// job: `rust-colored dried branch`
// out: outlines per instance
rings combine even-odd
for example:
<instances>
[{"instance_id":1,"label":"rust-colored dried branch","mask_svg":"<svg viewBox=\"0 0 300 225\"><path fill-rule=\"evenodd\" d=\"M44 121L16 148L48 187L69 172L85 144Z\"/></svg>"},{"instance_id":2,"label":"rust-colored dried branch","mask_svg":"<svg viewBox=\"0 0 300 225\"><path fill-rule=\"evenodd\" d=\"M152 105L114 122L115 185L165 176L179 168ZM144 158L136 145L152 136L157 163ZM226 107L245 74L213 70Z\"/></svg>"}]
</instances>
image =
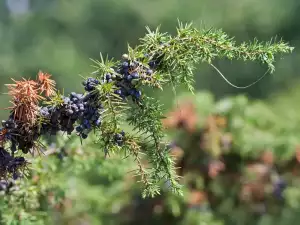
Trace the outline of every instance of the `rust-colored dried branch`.
<instances>
[{"instance_id":1,"label":"rust-colored dried branch","mask_svg":"<svg viewBox=\"0 0 300 225\"><path fill-rule=\"evenodd\" d=\"M8 94L12 97L12 101L11 102L14 106L10 107L12 110L14 115L14 119L21 122L32 124L35 122L38 110L38 102L43 99L43 97L39 95L39 90L37 82L36 82L32 80L27 80L23 78L23 80L19 81L12 80L16 83L14 84L7 84L9 90Z\"/></svg>"},{"instance_id":2,"label":"rust-colored dried branch","mask_svg":"<svg viewBox=\"0 0 300 225\"><path fill-rule=\"evenodd\" d=\"M8 108L12 110L15 120L24 123L24 125L31 125L35 124L38 113L38 103L45 98L42 96L43 92L45 96L48 97L54 94L56 90L55 87L56 82L50 79L51 75L47 73L43 73L42 71L39 71L37 81L31 80L27 80L24 78L20 81L13 80L15 84L6 84L9 90L8 94L12 97L11 104L12 102L13 106Z\"/></svg>"},{"instance_id":3,"label":"rust-colored dried branch","mask_svg":"<svg viewBox=\"0 0 300 225\"><path fill-rule=\"evenodd\" d=\"M49 77L53 76L47 73L45 73L41 71L39 71L38 76L38 81L40 85L39 89L40 87L41 94L45 92L45 96L49 97L55 94L56 89L55 88L56 82Z\"/></svg>"}]
</instances>

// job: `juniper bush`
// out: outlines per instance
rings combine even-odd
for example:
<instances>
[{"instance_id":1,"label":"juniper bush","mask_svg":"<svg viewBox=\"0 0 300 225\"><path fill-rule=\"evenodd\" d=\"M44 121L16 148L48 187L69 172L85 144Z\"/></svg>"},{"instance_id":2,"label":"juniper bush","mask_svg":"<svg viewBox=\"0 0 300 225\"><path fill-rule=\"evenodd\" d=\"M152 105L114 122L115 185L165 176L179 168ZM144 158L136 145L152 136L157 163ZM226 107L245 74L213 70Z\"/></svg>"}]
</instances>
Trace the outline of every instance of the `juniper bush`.
<instances>
[{"instance_id":1,"label":"juniper bush","mask_svg":"<svg viewBox=\"0 0 300 225\"><path fill-rule=\"evenodd\" d=\"M8 86L13 105L8 120L3 121L1 131L1 163L0 172L1 178L5 178L10 174L20 172L26 164L25 157L19 156L21 152L25 154L40 149L39 140L43 135L55 135L62 131L68 135L75 133L82 139L86 139L93 129L98 137L99 147L109 152L122 149L126 154L131 155L137 159L138 165L137 173L142 177L142 181L145 186L144 196L154 196L160 193L159 183L162 179L169 182L171 190L177 193L181 193L179 179L175 171L173 160L166 151L169 147L163 142L164 138L163 127L161 121L163 117L161 104L156 100L147 96L143 92L143 87L162 89L164 85L171 84L174 88L178 85L184 84L193 92L193 71L197 63L203 62L212 65L212 61L217 58L257 61L268 66L270 73L274 71L275 54L292 52L292 48L282 41L262 43L255 41L238 45L221 30L200 30L193 28L191 24L184 25L180 23L176 35L172 36L166 33L162 33L158 30L152 31L147 27L148 33L141 39L141 44L134 48L128 47L128 53L122 55L121 61L105 58L101 55L100 60L93 60L95 71L82 82L84 91L80 93L73 92L67 96L60 94L55 88L55 81L51 80L51 75L40 71L37 80L28 80L24 79ZM146 169L139 163L141 150L145 153L153 169ZM123 122L130 124L136 132L132 133L126 133L120 128Z\"/></svg>"}]
</instances>

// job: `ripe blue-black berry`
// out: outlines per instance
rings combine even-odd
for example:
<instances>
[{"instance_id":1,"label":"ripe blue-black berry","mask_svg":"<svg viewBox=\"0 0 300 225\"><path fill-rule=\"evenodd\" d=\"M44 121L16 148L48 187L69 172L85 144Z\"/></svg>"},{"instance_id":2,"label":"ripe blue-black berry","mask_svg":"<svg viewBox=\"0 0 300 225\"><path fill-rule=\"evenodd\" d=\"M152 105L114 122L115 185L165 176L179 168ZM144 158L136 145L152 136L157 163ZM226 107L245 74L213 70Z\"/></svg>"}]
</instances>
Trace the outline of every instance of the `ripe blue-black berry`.
<instances>
[{"instance_id":1,"label":"ripe blue-black berry","mask_svg":"<svg viewBox=\"0 0 300 225\"><path fill-rule=\"evenodd\" d=\"M139 78L139 74L136 72L132 72L134 73L131 73L132 78L134 79L138 79Z\"/></svg>"}]
</instances>

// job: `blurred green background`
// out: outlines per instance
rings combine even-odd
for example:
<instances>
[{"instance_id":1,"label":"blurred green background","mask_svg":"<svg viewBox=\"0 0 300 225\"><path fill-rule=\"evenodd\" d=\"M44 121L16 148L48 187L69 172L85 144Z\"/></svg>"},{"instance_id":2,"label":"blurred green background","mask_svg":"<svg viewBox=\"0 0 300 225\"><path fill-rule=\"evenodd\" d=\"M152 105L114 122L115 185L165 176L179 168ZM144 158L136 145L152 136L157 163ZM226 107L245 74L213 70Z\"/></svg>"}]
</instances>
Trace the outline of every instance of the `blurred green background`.
<instances>
[{"instance_id":1,"label":"blurred green background","mask_svg":"<svg viewBox=\"0 0 300 225\"><path fill-rule=\"evenodd\" d=\"M237 89L229 85L210 67L206 65L199 65L196 75L196 89L210 92L218 99L231 95L244 94L251 98L273 102L273 111L280 115L286 114L284 118L291 119L299 118L298 112L299 89L300 85L298 74L300 68L298 48L300 44L300 1L296 0L214 0L142 0L136 1L127 0L0 0L0 92L4 94L7 90L4 84L11 82L10 78L35 77L39 69L51 73L58 84L58 88L66 92L77 91L82 91L80 75L88 75L92 70L90 58L98 59L100 52L119 59L122 54L127 51L127 44L134 46L138 43L138 39L146 33L145 25L154 28L162 24L162 30L173 33L177 24L177 19L186 22L193 21L195 27L210 27L222 29L230 35L236 37L237 42L253 40L255 36L259 41L267 41L276 36L291 44L295 49L292 54L287 55L276 63L276 72L266 77L255 85L247 89ZM254 63L244 63L233 61L220 60L214 63L231 82L240 86L245 86L254 81L265 73L266 68ZM102 190L94 184L95 192L91 191L89 197L79 195L88 202L97 201L101 202L99 209L105 211L107 206L103 200L93 197L107 194L106 189ZM158 94L169 109L172 105L170 98L172 91L166 91ZM9 106L8 96L0 95L0 109ZM80 193L84 192L86 187L77 185ZM0 114L1 118L5 118L6 111L2 110ZM79 207L82 199L76 196ZM87 175L82 172L82 181ZM108 189L113 193L119 189ZM206 224L204 216L202 222ZM95 165L94 170L99 170ZM107 177L107 173L102 176Z\"/></svg>"}]
</instances>

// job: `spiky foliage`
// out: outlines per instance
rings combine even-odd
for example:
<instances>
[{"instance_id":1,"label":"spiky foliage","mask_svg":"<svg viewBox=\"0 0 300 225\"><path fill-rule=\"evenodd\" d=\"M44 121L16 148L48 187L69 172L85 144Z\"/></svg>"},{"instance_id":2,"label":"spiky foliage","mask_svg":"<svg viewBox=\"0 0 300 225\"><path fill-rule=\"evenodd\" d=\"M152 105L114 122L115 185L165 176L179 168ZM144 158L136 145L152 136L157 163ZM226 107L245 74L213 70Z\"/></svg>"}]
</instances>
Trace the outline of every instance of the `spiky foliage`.
<instances>
[{"instance_id":1,"label":"spiky foliage","mask_svg":"<svg viewBox=\"0 0 300 225\"><path fill-rule=\"evenodd\" d=\"M177 29L177 35L173 37L167 33L161 33L158 28L156 31L152 31L147 27L148 33L145 37L141 39L141 44L137 49L138 52L149 54L149 58L157 65L157 70L164 75L163 78L175 85L179 85L186 84L190 90L193 90L193 71L197 63L204 62L212 65L213 60L219 58L226 58L230 60L256 61L266 65L271 73L275 70L274 64L275 60L275 55L281 53L289 53L294 49L284 42L275 40L264 43L255 40L252 42L247 43L245 42L239 45L234 41L234 38L230 37L221 30L209 29L200 30L192 27L192 24L186 24L179 23L179 27Z\"/></svg>"},{"instance_id":2,"label":"spiky foliage","mask_svg":"<svg viewBox=\"0 0 300 225\"><path fill-rule=\"evenodd\" d=\"M54 83L48 74L39 73L38 82L25 80L9 86L13 101L15 105L13 110L14 118L21 124L28 121L32 124L31 133L27 133L25 139L14 136L12 143L25 153L34 147L36 142L41 135L50 134L57 134L58 130L71 134L74 130L84 140L93 129L99 137L98 142L107 155L111 152L118 151L134 157L138 165L137 172L145 186L144 196L153 196L160 193L160 182L168 183L169 187L173 192L180 193L179 177L175 172L173 159L168 155L169 146L165 143L162 123L163 113L163 107L160 102L147 96L142 92L144 87L148 87L162 89L164 85L171 84L175 90L176 85L186 84L189 90L193 91L193 71L197 63L204 62L212 65L212 61L217 58L223 58L252 61L257 61L267 65L270 72L274 71L275 54L292 52L292 48L282 41L263 43L254 42L237 45L234 40L221 31L215 30L200 30L193 28L191 24L185 25L180 23L175 37L158 30L152 31L147 27L148 33L141 40L141 44L135 48L128 47L128 54L123 54L121 61L101 57L100 61L94 60L95 66L94 77L87 78L83 83L86 92L82 94L71 93L69 97L58 94L54 95ZM37 112L37 103L41 99L39 91L51 98L44 104L48 105ZM147 169L141 163L140 153L144 153L150 165ZM133 130L132 134L124 132L121 127L125 123L129 123ZM10 142L10 138L4 138L4 141ZM21 84L26 85L19 90ZM18 149L14 147L13 152Z\"/></svg>"},{"instance_id":3,"label":"spiky foliage","mask_svg":"<svg viewBox=\"0 0 300 225\"><path fill-rule=\"evenodd\" d=\"M50 79L52 75L45 73L41 71L39 71L38 76L38 81L40 86L39 88L42 94L43 93L45 92L45 96L49 97L55 94L55 88L56 82L54 80Z\"/></svg>"},{"instance_id":4,"label":"spiky foliage","mask_svg":"<svg viewBox=\"0 0 300 225\"><path fill-rule=\"evenodd\" d=\"M220 58L236 59L258 61L267 65L270 72L274 71L275 54L291 52L292 48L282 41L278 42L259 43L255 40L253 43L236 45L232 38L228 37L224 32L213 30L199 30L192 28L191 24L186 25L180 24L177 30L177 36L173 37L166 33L161 33L159 30L153 31L147 28L148 32L144 38L141 38L141 44L135 48L128 47L128 54L123 55L123 59L121 63L108 60L97 61L95 74L100 78L105 77L107 73L111 73L117 77L122 76L122 71L117 69L125 63L138 63L137 67L129 68L128 75L139 73L139 78L133 81L135 87L149 86L155 88L161 88L166 84L179 85L186 84L190 90L193 90L193 70L198 62L205 62L211 64L213 59ZM143 95L138 101L128 102L129 110L121 112L110 112L110 114L120 115L124 113L127 121L137 133L141 139L146 138L151 148L145 147L145 152L154 169L150 169L148 172L151 182L155 184L162 178L170 182L173 189L176 193L179 189L178 182L178 175L169 172L174 170L173 162L167 154L167 151L162 142L164 135L161 121L163 109L159 102ZM112 84L106 84L113 92L115 86L125 87L121 82L116 81ZM111 121L116 130L122 120L118 120L107 117ZM159 190L154 185L145 193L153 193L150 190ZM145 79L149 70L152 75L149 79Z\"/></svg>"},{"instance_id":5,"label":"spiky foliage","mask_svg":"<svg viewBox=\"0 0 300 225\"><path fill-rule=\"evenodd\" d=\"M36 123L37 115L38 117L38 113L39 101L46 99L41 95L44 93L46 97L49 97L55 93L55 81L50 79L51 75L43 72L39 71L38 75L38 79L36 81L32 80L27 80L23 78L20 82L12 79L16 84L6 84L9 90L8 95L11 96L12 100L13 107L9 108L12 110L12 114L15 120L20 122L26 124L32 125Z\"/></svg>"},{"instance_id":6,"label":"spiky foliage","mask_svg":"<svg viewBox=\"0 0 300 225\"><path fill-rule=\"evenodd\" d=\"M12 108L14 119L21 122L33 124L34 123L38 113L38 102L43 99L39 94L39 90L37 81L23 79L22 81L18 81L12 80L16 83L14 84L9 84L7 85L9 90L8 94L12 97L12 102L13 106Z\"/></svg>"}]
</instances>

